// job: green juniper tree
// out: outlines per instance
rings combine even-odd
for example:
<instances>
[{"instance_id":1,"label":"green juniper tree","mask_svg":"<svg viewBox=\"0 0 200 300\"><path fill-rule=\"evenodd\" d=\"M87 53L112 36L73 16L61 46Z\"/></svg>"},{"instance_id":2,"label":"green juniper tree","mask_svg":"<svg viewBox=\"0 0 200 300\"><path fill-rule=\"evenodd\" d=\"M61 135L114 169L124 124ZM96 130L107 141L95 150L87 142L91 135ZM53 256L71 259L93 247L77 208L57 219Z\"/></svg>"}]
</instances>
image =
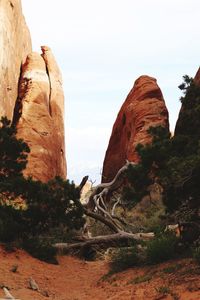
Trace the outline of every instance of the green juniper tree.
<instances>
[{"instance_id":1,"label":"green juniper tree","mask_svg":"<svg viewBox=\"0 0 200 300\"><path fill-rule=\"evenodd\" d=\"M23 172L27 163L27 156L30 151L29 147L23 140L16 137L17 131L15 125L11 125L11 122L5 117L0 120L1 125L0 130L0 221L0 242L10 242L16 240L23 240L23 246L36 256L42 247L43 251L42 258L49 247L44 246L44 241L48 240L51 242L57 238L54 229L59 228L60 231L64 230L68 232L73 229L80 229L84 225L83 210L79 203L80 193L79 189L75 187L74 183L70 183L68 180L64 180L58 177L46 183L32 180L32 178L23 178ZM16 208L13 204L18 196L24 204L24 208ZM42 246L41 241L39 246L38 237L43 235ZM59 238L64 238L61 233Z\"/></svg>"},{"instance_id":2,"label":"green juniper tree","mask_svg":"<svg viewBox=\"0 0 200 300\"><path fill-rule=\"evenodd\" d=\"M18 176L22 176L22 172L25 168L27 163L27 156L30 151L29 147L28 146L22 139L18 139L16 136L17 131L15 126L12 126L10 121L5 117L2 117L0 121L0 181L7 180L5 179L10 178Z\"/></svg>"},{"instance_id":3,"label":"green juniper tree","mask_svg":"<svg viewBox=\"0 0 200 300\"><path fill-rule=\"evenodd\" d=\"M129 181L132 187L127 190L125 194L125 200L129 199L129 203L137 203L146 194L148 194L148 186L156 180L158 180L164 189L164 202L168 211L171 212L178 211L177 218L180 218L180 221L199 221L200 193L200 187L199 183L200 173L200 87L196 84L194 80L186 75L184 77L184 83L178 87L185 93L181 98L182 105L174 136L170 138L170 135L166 129L161 127L150 128L149 131L153 136L152 143L147 145L138 145L137 149L141 160L139 164L134 167L130 167L128 174Z\"/></svg>"}]
</instances>

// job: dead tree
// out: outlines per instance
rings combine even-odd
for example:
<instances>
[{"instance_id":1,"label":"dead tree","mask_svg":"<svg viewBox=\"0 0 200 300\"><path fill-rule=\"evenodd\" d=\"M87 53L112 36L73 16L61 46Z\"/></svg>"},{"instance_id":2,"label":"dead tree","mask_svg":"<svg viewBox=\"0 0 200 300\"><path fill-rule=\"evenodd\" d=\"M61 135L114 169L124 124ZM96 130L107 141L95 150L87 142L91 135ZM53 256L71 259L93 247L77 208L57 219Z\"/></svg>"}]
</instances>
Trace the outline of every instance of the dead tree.
<instances>
[{"instance_id":1,"label":"dead tree","mask_svg":"<svg viewBox=\"0 0 200 300\"><path fill-rule=\"evenodd\" d=\"M117 206L120 202L120 198L116 197L111 206L108 200L124 183L126 179L127 175L127 171L130 166L134 166L135 164L131 162L127 161L125 165L120 169L112 181L108 183L103 183L96 186L86 202L85 206L78 201L77 205L81 205L85 215L94 219L102 223L108 227L113 233L108 235L88 238L80 242L71 244L63 243L58 243L54 245L55 248L64 251L75 250L90 246L101 245L102 248L105 248L117 246L122 243L128 244L131 241L137 241L150 239L154 237L154 233L136 233L128 232L124 230L124 225L127 225L126 221L122 219L115 215L115 211ZM79 187L80 192L87 180L87 177L84 177Z\"/></svg>"}]
</instances>

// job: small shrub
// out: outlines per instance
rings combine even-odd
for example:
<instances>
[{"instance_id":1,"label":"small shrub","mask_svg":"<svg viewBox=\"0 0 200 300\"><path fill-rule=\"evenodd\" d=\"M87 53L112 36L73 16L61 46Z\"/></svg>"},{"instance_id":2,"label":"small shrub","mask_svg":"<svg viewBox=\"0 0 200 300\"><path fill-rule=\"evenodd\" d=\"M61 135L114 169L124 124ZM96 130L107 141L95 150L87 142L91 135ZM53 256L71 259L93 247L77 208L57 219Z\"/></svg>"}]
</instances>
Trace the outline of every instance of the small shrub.
<instances>
[{"instance_id":1,"label":"small shrub","mask_svg":"<svg viewBox=\"0 0 200 300\"><path fill-rule=\"evenodd\" d=\"M156 287L156 291L161 294L166 295L170 293L171 292L169 288L170 287L165 286L161 286L157 288Z\"/></svg>"},{"instance_id":2,"label":"small shrub","mask_svg":"<svg viewBox=\"0 0 200 300\"><path fill-rule=\"evenodd\" d=\"M198 264L200 264L200 246L198 247L197 247L193 249L193 254L192 252L193 256L193 257Z\"/></svg>"},{"instance_id":3,"label":"small shrub","mask_svg":"<svg viewBox=\"0 0 200 300\"><path fill-rule=\"evenodd\" d=\"M20 211L18 211L9 206L1 206L0 204L0 241L2 242L9 243L13 241L14 239L18 239L19 233L22 229L21 226L18 221L18 218L20 214Z\"/></svg>"},{"instance_id":4,"label":"small shrub","mask_svg":"<svg viewBox=\"0 0 200 300\"><path fill-rule=\"evenodd\" d=\"M173 299L174 300L179 300L180 298L181 297L177 294L178 293L172 292L170 293Z\"/></svg>"},{"instance_id":5,"label":"small shrub","mask_svg":"<svg viewBox=\"0 0 200 300\"><path fill-rule=\"evenodd\" d=\"M127 248L121 248L116 252L112 255L111 259L110 268L110 272L112 273L116 273L137 265L139 261L139 257L137 248L134 246Z\"/></svg>"},{"instance_id":6,"label":"small shrub","mask_svg":"<svg viewBox=\"0 0 200 300\"><path fill-rule=\"evenodd\" d=\"M142 283L143 282L147 282L148 281L149 282L152 278L152 276L150 275L142 275L144 276L139 276L130 281L129 283L136 284Z\"/></svg>"},{"instance_id":7,"label":"small shrub","mask_svg":"<svg viewBox=\"0 0 200 300\"><path fill-rule=\"evenodd\" d=\"M103 275L100 279L100 281L109 281L107 282L112 283L116 281L117 279L117 277L113 275L113 273L114 272L110 271L109 272Z\"/></svg>"},{"instance_id":8,"label":"small shrub","mask_svg":"<svg viewBox=\"0 0 200 300\"><path fill-rule=\"evenodd\" d=\"M172 265L167 267L162 270L165 274L166 273L170 274L175 272L181 268L182 268L182 265L180 264L174 264L176 265Z\"/></svg>"},{"instance_id":9,"label":"small shrub","mask_svg":"<svg viewBox=\"0 0 200 300\"><path fill-rule=\"evenodd\" d=\"M49 263L56 264L58 263L56 257L56 249L52 247L52 244L48 240L41 236L35 236L37 237L32 237L28 238L23 241L23 248L34 257L41 260Z\"/></svg>"},{"instance_id":10,"label":"small shrub","mask_svg":"<svg viewBox=\"0 0 200 300\"><path fill-rule=\"evenodd\" d=\"M147 262L152 264L157 263L163 262L165 261L173 258L175 254L175 250L177 242L177 238L173 235L169 234L165 235L159 236L152 240L147 243L146 256L147 254Z\"/></svg>"}]
</instances>

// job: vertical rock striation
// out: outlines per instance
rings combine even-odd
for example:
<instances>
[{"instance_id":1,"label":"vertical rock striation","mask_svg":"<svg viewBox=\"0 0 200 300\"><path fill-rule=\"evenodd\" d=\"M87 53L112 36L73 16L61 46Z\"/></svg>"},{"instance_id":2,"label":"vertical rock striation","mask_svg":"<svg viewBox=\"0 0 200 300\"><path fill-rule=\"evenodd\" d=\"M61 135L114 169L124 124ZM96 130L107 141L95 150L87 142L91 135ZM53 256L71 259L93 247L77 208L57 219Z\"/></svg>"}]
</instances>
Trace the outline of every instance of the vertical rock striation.
<instances>
[{"instance_id":1,"label":"vertical rock striation","mask_svg":"<svg viewBox=\"0 0 200 300\"><path fill-rule=\"evenodd\" d=\"M27 176L31 176L35 179L40 180L45 182L57 176L66 177L65 149L64 140L64 126L63 122L64 108L64 99L62 87L61 76L58 68L50 48L42 47L43 54L33 53L29 54L25 62L22 67L22 71L19 86L19 92L18 99L15 111L15 117L14 121L17 125L18 137L23 138L30 148L27 167L24 173Z\"/></svg>"},{"instance_id":2,"label":"vertical rock striation","mask_svg":"<svg viewBox=\"0 0 200 300\"><path fill-rule=\"evenodd\" d=\"M19 0L1 0L0 3L0 116L4 116L7 115L8 119L12 119L15 103L17 98L18 88L18 82L20 74L20 69L21 65L25 60L26 56L30 53L32 48L30 34L25 22L24 18L22 14L21 1Z\"/></svg>"},{"instance_id":3,"label":"vertical rock striation","mask_svg":"<svg viewBox=\"0 0 200 300\"><path fill-rule=\"evenodd\" d=\"M0 116L6 116L17 126L18 132L18 136L27 142L31 150L28 159L27 167L23 174L45 182L57 176L66 177L65 145L64 144L64 96L62 86L62 80L60 72L54 57L49 47L42 47L42 55L32 52L31 40L29 31L24 19L20 0L1 0L0 3L0 98Z\"/></svg>"},{"instance_id":4,"label":"vertical rock striation","mask_svg":"<svg viewBox=\"0 0 200 300\"><path fill-rule=\"evenodd\" d=\"M133 162L138 162L139 158L136 149L136 147L139 143L144 144L150 143L152 139L147 131L152 126L162 126L169 129L168 112L163 97L162 93L154 78L147 76L141 76L136 80L133 88L130 92L121 108L115 121L109 143L104 160L102 178L102 182L108 182L112 180L120 168L125 164L126 160Z\"/></svg>"},{"instance_id":5,"label":"vertical rock striation","mask_svg":"<svg viewBox=\"0 0 200 300\"><path fill-rule=\"evenodd\" d=\"M49 77L50 89L49 104L50 102L50 114L53 120L55 130L56 138L57 145L59 145L56 150L57 156L61 158L57 161L57 169L58 173L62 176L66 176L66 166L65 153L64 130L64 119L63 121L64 113L64 96L62 84L62 78L61 73L58 66L53 54L50 48L42 45L42 56L46 64L46 69Z\"/></svg>"}]
</instances>

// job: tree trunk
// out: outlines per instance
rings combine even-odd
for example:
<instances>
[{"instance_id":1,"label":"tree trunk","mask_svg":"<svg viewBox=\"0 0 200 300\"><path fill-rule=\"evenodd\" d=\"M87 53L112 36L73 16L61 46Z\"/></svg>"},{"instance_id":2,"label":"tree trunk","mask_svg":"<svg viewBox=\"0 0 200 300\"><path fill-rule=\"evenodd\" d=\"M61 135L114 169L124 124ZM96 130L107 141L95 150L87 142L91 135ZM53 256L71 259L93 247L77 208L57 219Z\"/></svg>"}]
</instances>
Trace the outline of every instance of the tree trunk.
<instances>
[{"instance_id":1,"label":"tree trunk","mask_svg":"<svg viewBox=\"0 0 200 300\"><path fill-rule=\"evenodd\" d=\"M52 246L63 253L64 252L68 252L71 250L80 250L83 248L95 246L100 245L102 249L105 249L109 247L118 247L122 245L126 246L132 241L137 242L135 241L147 240L151 239L154 237L154 233L150 232L151 233L137 233L133 234L122 231L117 233L109 235L93 237L82 242L70 244L66 243L57 243Z\"/></svg>"}]
</instances>

